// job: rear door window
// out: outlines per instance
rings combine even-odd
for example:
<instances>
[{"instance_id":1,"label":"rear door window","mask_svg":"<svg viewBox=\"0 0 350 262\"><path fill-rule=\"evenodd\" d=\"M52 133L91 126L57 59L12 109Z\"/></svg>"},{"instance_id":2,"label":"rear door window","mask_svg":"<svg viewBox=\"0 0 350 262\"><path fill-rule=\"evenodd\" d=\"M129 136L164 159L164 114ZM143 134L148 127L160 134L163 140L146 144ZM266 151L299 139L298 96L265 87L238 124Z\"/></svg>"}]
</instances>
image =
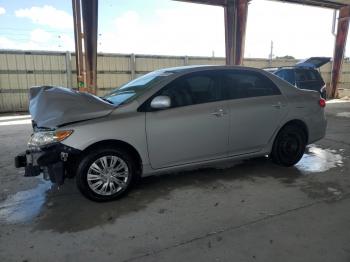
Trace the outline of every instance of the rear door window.
<instances>
[{"instance_id":1,"label":"rear door window","mask_svg":"<svg viewBox=\"0 0 350 262\"><path fill-rule=\"evenodd\" d=\"M223 72L223 92L226 99L234 99L254 97L267 96L277 95L281 94L277 86L269 79L265 76L259 73L240 70L231 71Z\"/></svg>"},{"instance_id":2,"label":"rear door window","mask_svg":"<svg viewBox=\"0 0 350 262\"><path fill-rule=\"evenodd\" d=\"M297 88L298 87L304 89L319 91L323 87L324 83L324 82L318 71L317 71L313 69L296 69Z\"/></svg>"},{"instance_id":3,"label":"rear door window","mask_svg":"<svg viewBox=\"0 0 350 262\"><path fill-rule=\"evenodd\" d=\"M310 75L309 75L307 70L299 69L298 68L295 72L296 80L298 82L302 82L309 81L310 79Z\"/></svg>"},{"instance_id":4,"label":"rear door window","mask_svg":"<svg viewBox=\"0 0 350 262\"><path fill-rule=\"evenodd\" d=\"M307 73L309 82L310 81L317 81L318 79L316 73L315 75L315 71L312 70L308 70Z\"/></svg>"},{"instance_id":5,"label":"rear door window","mask_svg":"<svg viewBox=\"0 0 350 262\"><path fill-rule=\"evenodd\" d=\"M311 69L296 69L296 81L300 82L307 81L318 81L322 80L322 79L319 74L318 71Z\"/></svg>"},{"instance_id":6,"label":"rear door window","mask_svg":"<svg viewBox=\"0 0 350 262\"><path fill-rule=\"evenodd\" d=\"M324 84L324 82L319 72L320 71L314 70L309 70L310 78L311 79L313 80L311 81L316 81L321 83Z\"/></svg>"}]
</instances>

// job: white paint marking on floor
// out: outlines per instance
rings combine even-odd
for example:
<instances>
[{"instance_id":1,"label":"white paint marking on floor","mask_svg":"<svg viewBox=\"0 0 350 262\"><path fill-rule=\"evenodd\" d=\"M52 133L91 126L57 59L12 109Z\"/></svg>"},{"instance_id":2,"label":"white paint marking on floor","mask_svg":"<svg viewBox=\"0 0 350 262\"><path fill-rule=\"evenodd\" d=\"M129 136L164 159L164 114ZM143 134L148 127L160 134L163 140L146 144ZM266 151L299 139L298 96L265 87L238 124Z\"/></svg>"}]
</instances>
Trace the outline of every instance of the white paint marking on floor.
<instances>
[{"instance_id":1,"label":"white paint marking on floor","mask_svg":"<svg viewBox=\"0 0 350 262\"><path fill-rule=\"evenodd\" d=\"M337 113L336 116L341 117L343 117L350 118L350 112L340 112L342 113Z\"/></svg>"},{"instance_id":2,"label":"white paint marking on floor","mask_svg":"<svg viewBox=\"0 0 350 262\"><path fill-rule=\"evenodd\" d=\"M23 119L27 119L31 117L30 115L15 115L11 116L0 116L0 121L12 120Z\"/></svg>"},{"instance_id":3,"label":"white paint marking on floor","mask_svg":"<svg viewBox=\"0 0 350 262\"><path fill-rule=\"evenodd\" d=\"M327 100L326 104L327 102L327 104L340 103L350 103L350 100L340 99L334 99L332 100Z\"/></svg>"},{"instance_id":4,"label":"white paint marking on floor","mask_svg":"<svg viewBox=\"0 0 350 262\"><path fill-rule=\"evenodd\" d=\"M16 125L31 124L31 119L23 119L21 120L16 120L12 121L0 122L0 126L7 126Z\"/></svg>"}]
</instances>

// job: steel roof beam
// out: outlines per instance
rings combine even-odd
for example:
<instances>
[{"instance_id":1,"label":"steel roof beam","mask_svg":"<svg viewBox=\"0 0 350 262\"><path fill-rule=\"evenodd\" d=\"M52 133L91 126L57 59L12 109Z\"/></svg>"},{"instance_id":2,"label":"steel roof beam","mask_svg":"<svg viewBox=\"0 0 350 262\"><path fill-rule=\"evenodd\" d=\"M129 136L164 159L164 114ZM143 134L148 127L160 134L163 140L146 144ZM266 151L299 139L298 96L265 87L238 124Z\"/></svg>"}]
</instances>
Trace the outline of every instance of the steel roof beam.
<instances>
[{"instance_id":1,"label":"steel roof beam","mask_svg":"<svg viewBox=\"0 0 350 262\"><path fill-rule=\"evenodd\" d=\"M297 4L308 5L318 7L322 7L335 9L339 9L345 6L347 6L346 5L338 1L317 0L274 0L272 1L276 1L288 3L293 3Z\"/></svg>"},{"instance_id":2,"label":"steel roof beam","mask_svg":"<svg viewBox=\"0 0 350 262\"><path fill-rule=\"evenodd\" d=\"M345 6L346 6L345 1L329 0L272 0L270 1L275 1L288 3L292 3L306 5L314 6L319 7L323 7L335 9L339 9ZM222 6L226 6L228 2L232 2L232 0L176 0L174 1L179 1L191 3L205 4L209 5Z\"/></svg>"},{"instance_id":3,"label":"steel roof beam","mask_svg":"<svg viewBox=\"0 0 350 262\"><path fill-rule=\"evenodd\" d=\"M225 6L227 2L226 0L176 0L174 1L184 2L200 4L210 5L219 6Z\"/></svg>"}]
</instances>

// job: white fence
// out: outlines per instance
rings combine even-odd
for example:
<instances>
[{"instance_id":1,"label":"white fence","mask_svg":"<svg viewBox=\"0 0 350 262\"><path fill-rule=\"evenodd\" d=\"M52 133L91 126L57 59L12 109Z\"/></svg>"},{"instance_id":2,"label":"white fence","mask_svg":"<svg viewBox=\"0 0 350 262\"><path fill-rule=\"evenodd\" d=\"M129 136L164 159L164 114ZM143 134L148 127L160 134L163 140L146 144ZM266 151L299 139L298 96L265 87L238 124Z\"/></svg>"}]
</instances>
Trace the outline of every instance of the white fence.
<instances>
[{"instance_id":1,"label":"white fence","mask_svg":"<svg viewBox=\"0 0 350 262\"><path fill-rule=\"evenodd\" d=\"M42 85L55 85L76 88L76 71L75 58L74 54L67 52L22 51L0 50L0 112L26 111L28 107L28 90L31 86ZM216 65L225 64L224 58L210 57L174 56L139 55L127 54L98 54L97 79L98 91L98 95L102 95L130 80L145 73L161 68L189 65L211 64ZM283 66L296 64L297 60L275 59L271 61L267 59L244 59L244 65L258 68ZM341 89L350 89L350 62L344 62L342 74L339 87ZM322 67L321 72L323 77L328 85L330 81L331 71L331 65L330 63Z\"/></svg>"}]
</instances>

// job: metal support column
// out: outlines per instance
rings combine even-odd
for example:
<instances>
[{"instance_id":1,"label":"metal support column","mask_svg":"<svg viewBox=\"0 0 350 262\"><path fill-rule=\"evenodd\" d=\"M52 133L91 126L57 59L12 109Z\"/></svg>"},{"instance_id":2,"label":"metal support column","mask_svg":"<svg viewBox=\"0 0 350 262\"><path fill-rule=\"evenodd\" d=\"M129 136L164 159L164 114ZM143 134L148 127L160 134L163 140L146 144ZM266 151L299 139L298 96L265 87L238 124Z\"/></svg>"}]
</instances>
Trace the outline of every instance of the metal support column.
<instances>
[{"instance_id":1,"label":"metal support column","mask_svg":"<svg viewBox=\"0 0 350 262\"><path fill-rule=\"evenodd\" d=\"M225 18L225 39L226 61L226 65L241 65L243 62L244 51L245 39L246 27L248 11L248 0L227 0L227 4L224 6Z\"/></svg>"},{"instance_id":2,"label":"metal support column","mask_svg":"<svg viewBox=\"0 0 350 262\"><path fill-rule=\"evenodd\" d=\"M85 85L86 81L84 72L85 72L83 59L82 42L83 40L81 20L81 4L80 0L72 0L73 14L74 26L75 48L76 69L77 83L78 90L85 87Z\"/></svg>"},{"instance_id":3,"label":"metal support column","mask_svg":"<svg viewBox=\"0 0 350 262\"><path fill-rule=\"evenodd\" d=\"M350 13L350 6L346 6L341 8L339 12L338 24L337 28L337 32L334 51L333 64L332 70L331 89L331 97L335 99L338 95L338 84L340 77L345 50L348 32L349 31Z\"/></svg>"},{"instance_id":4,"label":"metal support column","mask_svg":"<svg viewBox=\"0 0 350 262\"><path fill-rule=\"evenodd\" d=\"M97 39L98 17L98 0L82 0L82 12L84 39L85 60L86 72L86 81L88 92L96 94L97 92Z\"/></svg>"},{"instance_id":5,"label":"metal support column","mask_svg":"<svg viewBox=\"0 0 350 262\"><path fill-rule=\"evenodd\" d=\"M97 38L98 16L98 0L72 0L75 39L77 79L79 90L89 92L96 94L97 90Z\"/></svg>"}]
</instances>

